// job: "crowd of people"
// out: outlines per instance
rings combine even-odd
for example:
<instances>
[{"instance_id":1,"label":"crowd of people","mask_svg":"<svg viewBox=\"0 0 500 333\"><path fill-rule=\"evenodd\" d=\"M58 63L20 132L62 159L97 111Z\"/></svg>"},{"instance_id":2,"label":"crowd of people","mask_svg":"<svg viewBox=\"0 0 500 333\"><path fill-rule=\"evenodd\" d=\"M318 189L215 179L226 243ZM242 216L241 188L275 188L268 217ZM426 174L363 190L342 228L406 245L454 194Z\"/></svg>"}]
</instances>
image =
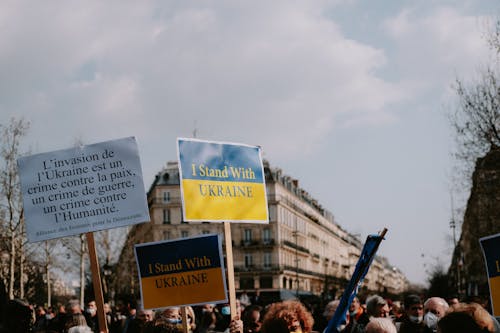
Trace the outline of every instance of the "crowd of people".
<instances>
[{"instance_id":1,"label":"crowd of people","mask_svg":"<svg viewBox=\"0 0 500 333\"><path fill-rule=\"evenodd\" d=\"M196 333L210 333L214 332L235 333L313 333L325 333L329 322L339 305L339 300L330 301L323 309L295 300L289 300L264 304L256 294L251 298L244 292L236 302L236 313L231 313L229 304L206 304L192 307L186 306L184 314L178 306L155 311L140 309L132 303L113 308L104 303L104 310L109 333L158 333L183 332L184 327L182 318L186 318L188 332ZM376 295L371 295L362 301L357 296L351 300L341 325L330 332L356 333L500 333L500 325L497 319L488 312L484 305L474 302L459 302L457 298L446 300L439 297L431 297L424 300L419 295L408 295L401 301L395 301ZM15 299L9 301L5 308L0 326L0 333L99 333L103 331L99 326L96 303L90 300L83 309L78 301L72 299L64 306L46 309L42 306L33 306L23 300Z\"/></svg>"}]
</instances>

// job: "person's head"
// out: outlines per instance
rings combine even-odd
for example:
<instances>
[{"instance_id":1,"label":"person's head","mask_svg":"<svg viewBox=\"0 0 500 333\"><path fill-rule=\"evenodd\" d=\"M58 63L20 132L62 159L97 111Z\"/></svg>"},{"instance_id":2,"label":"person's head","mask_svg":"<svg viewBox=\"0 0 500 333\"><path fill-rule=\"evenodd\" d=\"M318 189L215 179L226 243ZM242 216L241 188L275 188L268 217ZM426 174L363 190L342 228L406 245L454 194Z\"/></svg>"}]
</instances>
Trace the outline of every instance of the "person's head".
<instances>
[{"instance_id":1,"label":"person's head","mask_svg":"<svg viewBox=\"0 0 500 333\"><path fill-rule=\"evenodd\" d=\"M474 320L483 331L495 332L495 327L494 320L488 312L480 305L476 303L461 303L454 305L449 308L449 313L454 312L461 312L465 313L474 319Z\"/></svg>"},{"instance_id":2,"label":"person's head","mask_svg":"<svg viewBox=\"0 0 500 333\"><path fill-rule=\"evenodd\" d=\"M331 301L326 305L324 310L323 315L328 321L332 318L335 312L339 305L340 301L338 300L334 300L332 301Z\"/></svg>"},{"instance_id":3,"label":"person's head","mask_svg":"<svg viewBox=\"0 0 500 333\"><path fill-rule=\"evenodd\" d=\"M392 308L392 315L396 318L400 318L402 314L402 306L400 301L393 301Z\"/></svg>"},{"instance_id":4,"label":"person's head","mask_svg":"<svg viewBox=\"0 0 500 333\"><path fill-rule=\"evenodd\" d=\"M380 318L371 318L368 324L366 325L365 330L366 333L397 333L397 330L395 326L390 318L384 318L378 317Z\"/></svg>"},{"instance_id":5,"label":"person's head","mask_svg":"<svg viewBox=\"0 0 500 333\"><path fill-rule=\"evenodd\" d=\"M438 328L438 333L484 333L484 332L471 315L465 312L450 312L444 316L439 320L437 324Z\"/></svg>"},{"instance_id":6,"label":"person's head","mask_svg":"<svg viewBox=\"0 0 500 333\"><path fill-rule=\"evenodd\" d=\"M16 332L29 332L34 322L33 309L27 301L19 299L8 300L5 310L3 321L6 331L15 333Z\"/></svg>"},{"instance_id":7,"label":"person's head","mask_svg":"<svg viewBox=\"0 0 500 333\"><path fill-rule=\"evenodd\" d=\"M168 323L177 324L181 323L181 316L180 307L169 307L162 312L162 317L166 319Z\"/></svg>"},{"instance_id":8,"label":"person's head","mask_svg":"<svg viewBox=\"0 0 500 333\"><path fill-rule=\"evenodd\" d=\"M423 315L424 313L423 306L421 298L417 295L412 294L407 296L404 301L405 312L408 317L412 322L417 323L421 323L423 320Z\"/></svg>"},{"instance_id":9,"label":"person's head","mask_svg":"<svg viewBox=\"0 0 500 333\"><path fill-rule=\"evenodd\" d=\"M203 313L206 312L213 312L214 307L215 309L215 304L203 304L201 307Z\"/></svg>"},{"instance_id":10,"label":"person's head","mask_svg":"<svg viewBox=\"0 0 500 333\"><path fill-rule=\"evenodd\" d=\"M67 332L70 333L93 333L90 327L86 326L75 326L70 328L69 328Z\"/></svg>"},{"instance_id":11,"label":"person's head","mask_svg":"<svg viewBox=\"0 0 500 333\"><path fill-rule=\"evenodd\" d=\"M448 303L442 298L438 297L432 297L427 299L424 303L424 312L425 314L430 312L437 316L437 318L442 318L446 313L449 307Z\"/></svg>"},{"instance_id":12,"label":"person's head","mask_svg":"<svg viewBox=\"0 0 500 333\"><path fill-rule=\"evenodd\" d=\"M260 320L261 315L262 307L258 305L252 305L250 306L245 308L243 315L243 318L244 322L259 322Z\"/></svg>"},{"instance_id":13,"label":"person's head","mask_svg":"<svg viewBox=\"0 0 500 333\"><path fill-rule=\"evenodd\" d=\"M87 303L86 312L92 316L96 316L97 312L97 309L96 302L92 300Z\"/></svg>"},{"instance_id":14,"label":"person's head","mask_svg":"<svg viewBox=\"0 0 500 333\"><path fill-rule=\"evenodd\" d=\"M71 314L81 313L82 312L80 304L78 300L71 300L67 303L66 308L66 313Z\"/></svg>"},{"instance_id":15,"label":"person's head","mask_svg":"<svg viewBox=\"0 0 500 333\"><path fill-rule=\"evenodd\" d=\"M354 297L350 305L349 306L349 311L350 313L354 313L358 312L358 311L361 306L360 302L358 297Z\"/></svg>"},{"instance_id":16,"label":"person's head","mask_svg":"<svg viewBox=\"0 0 500 333\"><path fill-rule=\"evenodd\" d=\"M389 313L389 308L387 303L385 299L377 295L374 295L367 298L366 303L366 307L367 313L369 316L376 317L387 317Z\"/></svg>"},{"instance_id":17,"label":"person's head","mask_svg":"<svg viewBox=\"0 0 500 333\"><path fill-rule=\"evenodd\" d=\"M459 304L459 300L458 297L454 296L451 296L447 298L447 302L449 306L456 305L454 304Z\"/></svg>"},{"instance_id":18,"label":"person's head","mask_svg":"<svg viewBox=\"0 0 500 333\"><path fill-rule=\"evenodd\" d=\"M143 322L153 321L153 311L151 310L146 310L140 309L142 310L138 310L137 313L136 317Z\"/></svg>"},{"instance_id":19,"label":"person's head","mask_svg":"<svg viewBox=\"0 0 500 333\"><path fill-rule=\"evenodd\" d=\"M74 313L70 315L65 324L65 327L66 331L68 330L72 327L79 326L88 326L85 318L83 314L81 313Z\"/></svg>"},{"instance_id":20,"label":"person's head","mask_svg":"<svg viewBox=\"0 0 500 333\"><path fill-rule=\"evenodd\" d=\"M264 318L261 331L265 333L311 333L314 322L314 319L307 309L298 301L290 300L271 304Z\"/></svg>"},{"instance_id":21,"label":"person's head","mask_svg":"<svg viewBox=\"0 0 500 333\"><path fill-rule=\"evenodd\" d=\"M36 317L41 317L45 316L46 312L43 306L37 306L35 311Z\"/></svg>"},{"instance_id":22,"label":"person's head","mask_svg":"<svg viewBox=\"0 0 500 333\"><path fill-rule=\"evenodd\" d=\"M104 312L107 314L112 313L112 311L111 307L109 303L104 303L103 306Z\"/></svg>"}]
</instances>

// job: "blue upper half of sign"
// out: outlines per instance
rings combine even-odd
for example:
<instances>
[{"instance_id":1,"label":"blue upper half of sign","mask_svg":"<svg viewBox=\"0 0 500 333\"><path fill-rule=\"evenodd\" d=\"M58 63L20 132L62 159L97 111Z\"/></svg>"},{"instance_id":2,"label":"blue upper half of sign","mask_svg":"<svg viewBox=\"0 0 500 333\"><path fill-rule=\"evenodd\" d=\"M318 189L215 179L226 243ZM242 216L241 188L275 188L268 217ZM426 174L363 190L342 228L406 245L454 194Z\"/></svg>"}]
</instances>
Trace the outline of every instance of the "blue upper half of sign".
<instances>
[{"instance_id":1,"label":"blue upper half of sign","mask_svg":"<svg viewBox=\"0 0 500 333\"><path fill-rule=\"evenodd\" d=\"M262 164L259 147L225 143L209 142L196 140L178 139L179 158L181 169L183 179L206 180L236 182L241 182L264 183Z\"/></svg>"},{"instance_id":2,"label":"blue upper half of sign","mask_svg":"<svg viewBox=\"0 0 500 333\"><path fill-rule=\"evenodd\" d=\"M483 251L486 263L489 278L500 276L500 234L495 237L491 237L483 238L480 241Z\"/></svg>"},{"instance_id":3,"label":"blue upper half of sign","mask_svg":"<svg viewBox=\"0 0 500 333\"><path fill-rule=\"evenodd\" d=\"M204 269L221 268L221 248L218 235L207 235L198 237L178 240L143 244L137 244L135 247L136 256L140 272L141 278L152 276L171 274L182 272L203 270Z\"/></svg>"}]
</instances>

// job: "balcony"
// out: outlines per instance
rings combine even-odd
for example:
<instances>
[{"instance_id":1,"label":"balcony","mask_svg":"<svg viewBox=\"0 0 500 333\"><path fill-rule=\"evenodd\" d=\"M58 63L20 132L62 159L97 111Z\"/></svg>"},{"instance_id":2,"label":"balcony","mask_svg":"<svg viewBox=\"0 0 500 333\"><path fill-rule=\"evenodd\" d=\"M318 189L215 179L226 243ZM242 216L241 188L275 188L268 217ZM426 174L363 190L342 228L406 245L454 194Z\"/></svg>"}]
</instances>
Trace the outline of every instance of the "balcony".
<instances>
[{"instance_id":1,"label":"balcony","mask_svg":"<svg viewBox=\"0 0 500 333\"><path fill-rule=\"evenodd\" d=\"M264 248L271 247L275 245L275 243L274 239L267 239L265 240L242 240L240 241L240 245L241 247L250 248Z\"/></svg>"},{"instance_id":2,"label":"balcony","mask_svg":"<svg viewBox=\"0 0 500 333\"><path fill-rule=\"evenodd\" d=\"M251 272L252 274L266 272L276 272L280 270L280 267L277 265L258 265L252 264L254 265L242 266L234 266L234 271L237 272Z\"/></svg>"},{"instance_id":3,"label":"balcony","mask_svg":"<svg viewBox=\"0 0 500 333\"><path fill-rule=\"evenodd\" d=\"M296 243L286 240L284 240L282 244L288 246L305 253L309 254L311 252L306 248L304 247L296 244Z\"/></svg>"}]
</instances>

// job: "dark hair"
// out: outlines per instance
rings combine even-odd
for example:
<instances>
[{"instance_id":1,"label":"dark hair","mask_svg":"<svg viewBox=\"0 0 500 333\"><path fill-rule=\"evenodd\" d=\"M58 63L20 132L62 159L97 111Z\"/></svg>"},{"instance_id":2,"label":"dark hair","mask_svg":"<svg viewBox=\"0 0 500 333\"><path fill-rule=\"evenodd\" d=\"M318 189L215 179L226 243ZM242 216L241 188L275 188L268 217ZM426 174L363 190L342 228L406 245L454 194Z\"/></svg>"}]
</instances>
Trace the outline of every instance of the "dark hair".
<instances>
[{"instance_id":1,"label":"dark hair","mask_svg":"<svg viewBox=\"0 0 500 333\"><path fill-rule=\"evenodd\" d=\"M404 304L405 310L407 310L409 309L411 305L418 304L422 304L422 300L421 299L418 295L412 294L410 295L408 295L404 300Z\"/></svg>"},{"instance_id":2,"label":"dark hair","mask_svg":"<svg viewBox=\"0 0 500 333\"><path fill-rule=\"evenodd\" d=\"M8 332L14 333L17 332L30 332L33 324L33 310L28 302L24 300L20 299L12 299L14 300L9 300L6 306L3 321L5 329Z\"/></svg>"},{"instance_id":3,"label":"dark hair","mask_svg":"<svg viewBox=\"0 0 500 333\"><path fill-rule=\"evenodd\" d=\"M438 321L438 327L442 333L480 333L489 332L486 330L482 330L480 326L476 322L472 316L467 313L463 312L452 312L447 314Z\"/></svg>"}]
</instances>

